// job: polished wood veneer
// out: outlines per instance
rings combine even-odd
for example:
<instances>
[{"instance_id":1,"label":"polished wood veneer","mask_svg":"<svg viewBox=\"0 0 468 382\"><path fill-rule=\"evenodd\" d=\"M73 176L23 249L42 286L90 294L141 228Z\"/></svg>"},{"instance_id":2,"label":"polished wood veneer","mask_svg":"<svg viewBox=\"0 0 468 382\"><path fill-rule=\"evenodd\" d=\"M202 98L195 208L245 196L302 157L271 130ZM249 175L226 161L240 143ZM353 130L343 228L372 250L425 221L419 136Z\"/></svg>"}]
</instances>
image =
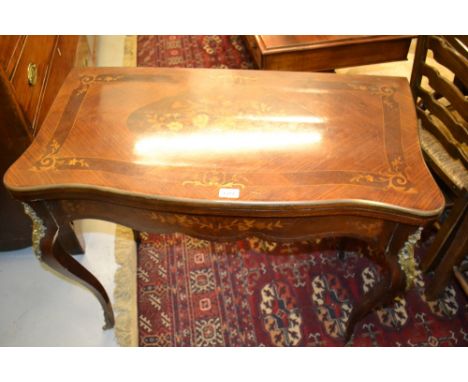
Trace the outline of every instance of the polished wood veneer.
<instances>
[{"instance_id":1,"label":"polished wood veneer","mask_svg":"<svg viewBox=\"0 0 468 382\"><path fill-rule=\"evenodd\" d=\"M37 189L42 195L46 189L53 197L65 187L68 192L89 186L89 192L114 192L122 198L141 197L169 203L185 201L215 209L234 208L241 214L279 209L329 209L335 207L372 211L376 209L413 218L436 215L440 210L443 197L427 173L419 147L415 116L410 92L405 79L389 78L349 77L345 81L339 76L323 74L269 73L240 71L143 69L87 69L73 71L62 89L35 142L5 178L10 190L23 195L34 195ZM238 188L240 197L233 199L219 198L219 188Z\"/></svg>"},{"instance_id":2,"label":"polished wood veneer","mask_svg":"<svg viewBox=\"0 0 468 382\"><path fill-rule=\"evenodd\" d=\"M332 71L338 68L363 65L402 60L406 60L412 36L383 35L379 36L353 35L257 35L245 37L248 48L258 68L270 70L317 71Z\"/></svg>"},{"instance_id":3,"label":"polished wood veneer","mask_svg":"<svg viewBox=\"0 0 468 382\"><path fill-rule=\"evenodd\" d=\"M35 222L35 243L38 256L54 268L86 285L98 298L104 308L107 326L113 326L113 315L107 295L98 281L58 245L56 239L67 219L92 218L110 220L141 230L157 232L181 232L212 240L228 240L254 235L280 240L298 240L313 237L346 236L364 239L372 246L371 259L384 268L381 281L350 316L347 338L351 335L355 323L376 305L388 302L409 283L408 269L412 269L408 248L417 240L418 228L435 219L444 206L444 199L424 163L419 145L415 111L408 83L402 78L230 70L129 68L88 68L72 71L58 95L34 143L8 171L4 179L6 186L15 197L29 204L26 209Z\"/></svg>"}]
</instances>

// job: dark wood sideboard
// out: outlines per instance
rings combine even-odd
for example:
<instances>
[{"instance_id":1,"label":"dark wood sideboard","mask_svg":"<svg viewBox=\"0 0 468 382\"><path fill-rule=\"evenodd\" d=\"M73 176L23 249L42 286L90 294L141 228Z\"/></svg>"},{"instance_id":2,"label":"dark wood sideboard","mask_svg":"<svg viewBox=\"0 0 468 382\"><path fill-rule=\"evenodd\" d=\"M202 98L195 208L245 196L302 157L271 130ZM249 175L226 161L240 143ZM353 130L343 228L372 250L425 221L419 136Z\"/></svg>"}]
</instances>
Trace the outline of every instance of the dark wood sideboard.
<instances>
[{"instance_id":1,"label":"dark wood sideboard","mask_svg":"<svg viewBox=\"0 0 468 382\"><path fill-rule=\"evenodd\" d=\"M73 66L80 66L84 64L77 61L76 51L80 41L80 36L19 36L9 35L0 37L0 175L3 176L9 166L23 153L37 133L63 81ZM13 250L31 245L31 225L30 220L24 213L23 206L9 195L1 181L0 183L0 251Z\"/></svg>"},{"instance_id":2,"label":"dark wood sideboard","mask_svg":"<svg viewBox=\"0 0 468 382\"><path fill-rule=\"evenodd\" d=\"M258 68L266 70L317 71L332 71L338 68L363 65L402 60L406 60L411 41L414 36L399 36L395 35L387 36L382 36L323 35L257 35L253 36L245 36L247 46Z\"/></svg>"}]
</instances>

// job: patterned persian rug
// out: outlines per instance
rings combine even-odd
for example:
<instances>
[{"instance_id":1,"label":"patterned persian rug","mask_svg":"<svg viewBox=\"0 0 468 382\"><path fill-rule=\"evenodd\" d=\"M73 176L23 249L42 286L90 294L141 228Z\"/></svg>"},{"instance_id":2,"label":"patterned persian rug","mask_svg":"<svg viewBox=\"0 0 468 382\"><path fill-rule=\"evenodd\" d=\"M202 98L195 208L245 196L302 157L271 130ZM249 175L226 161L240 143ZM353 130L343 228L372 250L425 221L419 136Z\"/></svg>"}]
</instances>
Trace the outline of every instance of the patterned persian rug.
<instances>
[{"instance_id":1,"label":"patterned persian rug","mask_svg":"<svg viewBox=\"0 0 468 382\"><path fill-rule=\"evenodd\" d=\"M180 234L157 235L142 233L138 253L138 288L139 346L341 346L348 317L355 304L379 280L379 271L363 256L358 244L346 251L342 260L338 255L332 240L313 241L290 244L268 242L254 237L231 243L213 243ZM359 346L468 346L468 303L463 293L455 283L447 288L443 297L435 302L426 302L424 295L424 280L419 272L414 289L391 306L377 310L357 325L352 345ZM424 252L425 247L416 250L418 259Z\"/></svg>"},{"instance_id":2,"label":"patterned persian rug","mask_svg":"<svg viewBox=\"0 0 468 382\"><path fill-rule=\"evenodd\" d=\"M137 66L164 67L213 68L250 69L254 67L253 62L248 53L240 36L222 36L218 35L210 36L199 36L138 36L137 41Z\"/></svg>"},{"instance_id":3,"label":"patterned persian rug","mask_svg":"<svg viewBox=\"0 0 468 382\"><path fill-rule=\"evenodd\" d=\"M355 304L379 280L379 270L367 260L359 243L350 241L343 257L339 259L334 240L311 241L288 244L280 244L254 238L228 243L214 243L179 234L158 235L141 233L137 262L138 327L140 346L341 346L348 317ZM468 346L468 301L456 284L449 285L441 298L434 302L426 302L424 295L424 279L419 272L414 288L391 306L374 311L357 325L352 345L357 346ZM235 68L254 68L240 36L137 36L137 64L141 66ZM427 239L416 251L417 258L422 257L429 243Z\"/></svg>"}]
</instances>

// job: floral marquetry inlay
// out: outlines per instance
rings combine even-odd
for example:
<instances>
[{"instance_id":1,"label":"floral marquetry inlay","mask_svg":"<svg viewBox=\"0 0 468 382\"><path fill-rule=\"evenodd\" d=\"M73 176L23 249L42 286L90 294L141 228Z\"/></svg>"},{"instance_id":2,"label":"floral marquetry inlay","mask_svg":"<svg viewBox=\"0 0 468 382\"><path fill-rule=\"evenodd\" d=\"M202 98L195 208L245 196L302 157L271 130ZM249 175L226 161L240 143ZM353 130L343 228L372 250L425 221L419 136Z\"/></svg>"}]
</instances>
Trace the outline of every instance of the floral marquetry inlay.
<instances>
[{"instance_id":1,"label":"floral marquetry inlay","mask_svg":"<svg viewBox=\"0 0 468 382\"><path fill-rule=\"evenodd\" d=\"M199 174L199 179L193 179L187 180L182 183L184 186L188 185L208 187L215 187L219 188L224 187L230 187L244 188L247 181L245 177L236 174L228 175L224 173L218 172L208 172Z\"/></svg>"},{"instance_id":2,"label":"floral marquetry inlay","mask_svg":"<svg viewBox=\"0 0 468 382\"><path fill-rule=\"evenodd\" d=\"M60 169L87 168L91 167L90 166L86 158L68 157L62 157L58 156L58 151L60 150L60 146L56 139L53 139L49 144L47 152L35 165L32 170Z\"/></svg>"},{"instance_id":3,"label":"floral marquetry inlay","mask_svg":"<svg viewBox=\"0 0 468 382\"><path fill-rule=\"evenodd\" d=\"M237 218L224 220L200 216L195 216L176 214L164 214L153 212L149 215L151 219L160 223L165 224L180 226L185 228L207 230L213 232L229 231L234 232L246 232L250 230L272 231L284 227L283 222L279 220L263 221L264 220L242 218L236 219Z\"/></svg>"},{"instance_id":4,"label":"floral marquetry inlay","mask_svg":"<svg viewBox=\"0 0 468 382\"><path fill-rule=\"evenodd\" d=\"M182 94L174 97L167 97L139 108L128 117L127 125L130 130L138 134L162 132L173 133L191 131L226 131L232 129L241 131L254 129L257 131L268 130L273 127L279 130L302 129L309 127L308 123L299 123L295 121L279 120L272 117L279 115L302 115L306 113L303 107L295 103L277 99L273 97L257 100L248 96L241 98L227 94L219 97L199 98L189 94Z\"/></svg>"},{"instance_id":5,"label":"floral marquetry inlay","mask_svg":"<svg viewBox=\"0 0 468 382\"><path fill-rule=\"evenodd\" d=\"M384 86L380 86L373 84L372 85L360 82L352 82L348 83L348 85L352 89L364 91L368 92L373 95L390 97L394 95L396 89L394 87Z\"/></svg>"},{"instance_id":6,"label":"floral marquetry inlay","mask_svg":"<svg viewBox=\"0 0 468 382\"><path fill-rule=\"evenodd\" d=\"M415 193L416 191L412 186L402 168L404 164L400 156L391 161L391 169L381 171L377 174L360 174L353 176L350 180L351 183L374 186L379 185L383 186L384 190L392 189L398 191L408 193Z\"/></svg>"}]
</instances>

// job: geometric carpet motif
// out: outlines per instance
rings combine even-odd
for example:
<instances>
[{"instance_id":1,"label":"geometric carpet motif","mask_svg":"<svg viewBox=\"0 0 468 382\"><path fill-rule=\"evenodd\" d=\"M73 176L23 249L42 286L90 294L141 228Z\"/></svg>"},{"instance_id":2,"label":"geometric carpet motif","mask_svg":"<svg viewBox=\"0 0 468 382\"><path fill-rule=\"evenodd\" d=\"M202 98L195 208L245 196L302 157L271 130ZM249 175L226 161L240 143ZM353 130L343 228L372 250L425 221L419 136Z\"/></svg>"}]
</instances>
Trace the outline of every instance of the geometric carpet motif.
<instances>
[{"instance_id":1,"label":"geometric carpet motif","mask_svg":"<svg viewBox=\"0 0 468 382\"><path fill-rule=\"evenodd\" d=\"M217 35L213 36L137 36L137 43L138 48L137 57L137 66L157 67L212 68L249 69L254 69L253 62L246 49L240 36L230 36Z\"/></svg>"},{"instance_id":2,"label":"geometric carpet motif","mask_svg":"<svg viewBox=\"0 0 468 382\"><path fill-rule=\"evenodd\" d=\"M181 234L142 234L138 252L138 296L139 346L342 346L347 319L354 306L379 278L379 272L362 253L358 243L351 242L355 247L344 251L344 256L339 257L333 240L309 241L289 244L269 242L254 237L229 243L213 243ZM357 324L352 346L468 346L468 301L456 283L450 284L441 299L428 303L424 296L424 280L419 273L414 288L390 306L376 310ZM418 259L425 250L419 247L415 252Z\"/></svg>"}]
</instances>

